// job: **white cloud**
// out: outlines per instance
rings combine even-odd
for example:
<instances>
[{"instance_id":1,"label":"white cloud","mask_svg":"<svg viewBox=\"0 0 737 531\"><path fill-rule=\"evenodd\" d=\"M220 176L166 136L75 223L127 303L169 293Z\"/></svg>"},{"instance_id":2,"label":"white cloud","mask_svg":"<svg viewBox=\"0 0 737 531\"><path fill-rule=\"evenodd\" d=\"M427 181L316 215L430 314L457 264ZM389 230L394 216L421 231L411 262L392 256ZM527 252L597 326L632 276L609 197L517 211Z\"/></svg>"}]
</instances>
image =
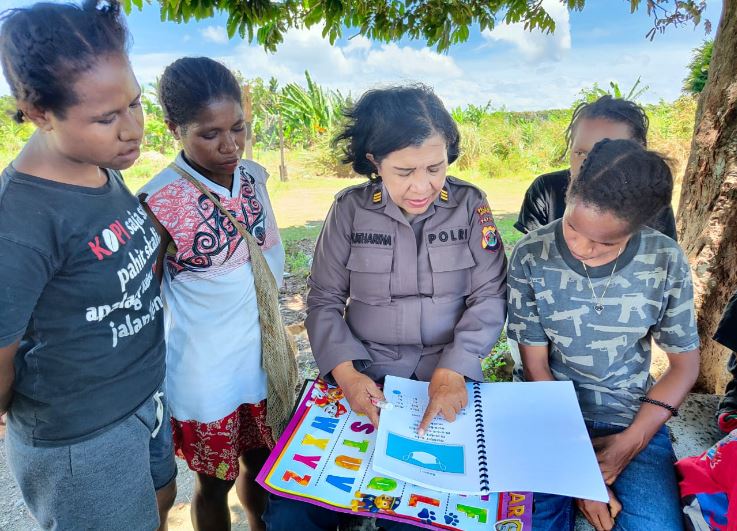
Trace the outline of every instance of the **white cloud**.
<instances>
[{"instance_id":1,"label":"white cloud","mask_svg":"<svg viewBox=\"0 0 737 531\"><path fill-rule=\"evenodd\" d=\"M208 26L200 30L201 35L204 39L217 44L225 44L229 41L227 33L226 28L222 26Z\"/></svg>"},{"instance_id":2,"label":"white cloud","mask_svg":"<svg viewBox=\"0 0 737 531\"><path fill-rule=\"evenodd\" d=\"M379 49L371 49L366 60L366 66L369 72L380 72L382 76L418 80L429 80L440 78L452 78L460 76L464 73L456 64L454 59L447 55L442 55L425 48L417 49L406 46L402 47L395 44L382 45Z\"/></svg>"},{"instance_id":3,"label":"white cloud","mask_svg":"<svg viewBox=\"0 0 737 531\"><path fill-rule=\"evenodd\" d=\"M323 39L319 28L314 27L310 29L290 30L287 34L275 53L266 52L262 47L244 42L236 47L233 54L219 58L230 66L239 69L246 78L258 77L268 78L273 76L283 83L304 81L304 71L308 70L313 78L322 83L344 79L352 74L356 63L348 58L343 48L331 45L327 39Z\"/></svg>"},{"instance_id":4,"label":"white cloud","mask_svg":"<svg viewBox=\"0 0 737 531\"><path fill-rule=\"evenodd\" d=\"M532 32L524 28L524 23L501 24L490 30L485 30L482 34L485 39L492 42L505 42L513 45L525 59L531 62L538 62L544 60L560 61L571 48L571 38L569 12L565 5L558 0L542 0L542 6L555 22L555 31L551 34L545 34L538 30Z\"/></svg>"},{"instance_id":5,"label":"white cloud","mask_svg":"<svg viewBox=\"0 0 737 531\"><path fill-rule=\"evenodd\" d=\"M140 84L150 83L163 74L165 67L183 55L176 53L170 53L165 53L130 54L130 58L133 70Z\"/></svg>"},{"instance_id":6,"label":"white cloud","mask_svg":"<svg viewBox=\"0 0 737 531\"><path fill-rule=\"evenodd\" d=\"M350 53L356 51L360 52L367 51L372 47L372 43L370 39L362 35L357 35L350 38L348 44L344 48L345 53Z\"/></svg>"},{"instance_id":7,"label":"white cloud","mask_svg":"<svg viewBox=\"0 0 737 531\"><path fill-rule=\"evenodd\" d=\"M244 43L237 46L234 53L219 58L233 68L239 69L246 78L259 77L265 78L276 77L281 85L292 82L304 83L304 71L308 70L313 79L325 86L357 95L372 86L410 81L424 81L428 83L462 76L463 72L452 57L439 54L427 48L417 48L395 44L379 45L362 36L355 37L342 46L332 45L322 37L320 28L314 28L289 31L275 53L268 53L256 45Z\"/></svg>"},{"instance_id":8,"label":"white cloud","mask_svg":"<svg viewBox=\"0 0 737 531\"><path fill-rule=\"evenodd\" d=\"M643 46L636 42L629 46L612 45L589 48L573 49L566 57L555 63L542 62L537 66L520 57L511 57L507 54L499 54L471 61L457 61L465 74L462 80L457 80L439 89L440 94L448 94L445 101L464 105L468 103L482 104L490 99L494 107L505 107L512 110L534 110L569 107L576 98L580 90L596 83L607 90L610 81L616 81L624 92L628 91L640 76L642 85L648 85L649 89L640 99L647 103L654 103L661 99L672 100L679 96L681 83L690 54L690 45L658 44Z\"/></svg>"}]
</instances>

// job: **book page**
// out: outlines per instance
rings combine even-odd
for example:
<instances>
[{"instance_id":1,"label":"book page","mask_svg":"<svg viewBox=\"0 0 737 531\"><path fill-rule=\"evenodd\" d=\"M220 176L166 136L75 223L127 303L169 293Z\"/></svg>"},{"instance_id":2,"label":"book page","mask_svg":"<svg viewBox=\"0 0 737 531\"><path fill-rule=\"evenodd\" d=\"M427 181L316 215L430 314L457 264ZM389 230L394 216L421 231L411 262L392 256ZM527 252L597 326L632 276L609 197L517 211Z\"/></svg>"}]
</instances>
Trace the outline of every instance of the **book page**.
<instances>
[{"instance_id":1,"label":"book page","mask_svg":"<svg viewBox=\"0 0 737 531\"><path fill-rule=\"evenodd\" d=\"M590 439L587 432L572 383L568 381L491 383L479 385L483 404L484 425L491 489L497 491L521 489L607 502L608 496Z\"/></svg>"},{"instance_id":2,"label":"book page","mask_svg":"<svg viewBox=\"0 0 737 531\"><path fill-rule=\"evenodd\" d=\"M489 491L483 489L480 480L476 432L471 399L471 384L469 384L469 405L461 411L454 422L450 423L438 416L434 419L422 438L416 433L428 403L428 382L421 382L387 375L384 384L384 393L387 400L393 404L393 408L381 410L377 442L377 447L372 465L374 470L417 485L445 492L465 494L481 494Z\"/></svg>"}]
</instances>

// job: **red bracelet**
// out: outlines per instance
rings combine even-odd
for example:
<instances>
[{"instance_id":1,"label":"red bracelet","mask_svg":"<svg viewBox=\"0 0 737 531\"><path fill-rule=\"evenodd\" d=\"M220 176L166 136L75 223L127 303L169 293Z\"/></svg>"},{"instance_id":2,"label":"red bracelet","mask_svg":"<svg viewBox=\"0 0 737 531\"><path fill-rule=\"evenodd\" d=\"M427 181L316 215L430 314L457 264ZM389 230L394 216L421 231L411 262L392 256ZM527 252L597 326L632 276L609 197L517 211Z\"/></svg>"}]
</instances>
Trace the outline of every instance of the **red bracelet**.
<instances>
[{"instance_id":1,"label":"red bracelet","mask_svg":"<svg viewBox=\"0 0 737 531\"><path fill-rule=\"evenodd\" d=\"M666 403L644 396L639 398L639 402L648 403L659 406L666 409L671 412L673 417L678 417L678 409Z\"/></svg>"}]
</instances>

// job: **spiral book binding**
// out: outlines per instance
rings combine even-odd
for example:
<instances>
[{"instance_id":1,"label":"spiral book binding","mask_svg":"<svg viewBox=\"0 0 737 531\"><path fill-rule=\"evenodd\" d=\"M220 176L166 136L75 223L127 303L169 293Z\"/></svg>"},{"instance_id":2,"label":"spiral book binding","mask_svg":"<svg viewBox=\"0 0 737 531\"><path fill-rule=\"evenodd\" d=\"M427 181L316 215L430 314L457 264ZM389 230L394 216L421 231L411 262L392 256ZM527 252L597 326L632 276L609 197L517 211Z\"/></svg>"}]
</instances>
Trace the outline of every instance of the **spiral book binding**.
<instances>
[{"instance_id":1,"label":"spiral book binding","mask_svg":"<svg viewBox=\"0 0 737 531\"><path fill-rule=\"evenodd\" d=\"M485 440L485 434L482 405L480 384L476 381L473 385L473 394L476 443L478 452L479 474L479 484L483 493L488 493L490 489L487 454Z\"/></svg>"}]
</instances>

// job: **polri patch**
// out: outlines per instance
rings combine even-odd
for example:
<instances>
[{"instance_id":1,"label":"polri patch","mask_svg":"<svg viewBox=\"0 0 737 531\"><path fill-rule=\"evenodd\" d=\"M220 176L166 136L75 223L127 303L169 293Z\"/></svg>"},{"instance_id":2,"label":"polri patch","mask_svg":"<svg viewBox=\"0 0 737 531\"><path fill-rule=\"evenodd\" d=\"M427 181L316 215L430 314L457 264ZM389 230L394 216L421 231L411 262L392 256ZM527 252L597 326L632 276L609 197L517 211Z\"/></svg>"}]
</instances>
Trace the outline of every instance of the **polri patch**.
<instances>
[{"instance_id":1,"label":"polri patch","mask_svg":"<svg viewBox=\"0 0 737 531\"><path fill-rule=\"evenodd\" d=\"M500 238L495 225L493 224L482 227L482 234L481 245L483 249L493 252L498 250L501 245L501 238Z\"/></svg>"},{"instance_id":2,"label":"polri patch","mask_svg":"<svg viewBox=\"0 0 737 531\"><path fill-rule=\"evenodd\" d=\"M427 233L427 237L428 245L461 242L469 240L469 228L451 228L449 229L443 229Z\"/></svg>"}]
</instances>

